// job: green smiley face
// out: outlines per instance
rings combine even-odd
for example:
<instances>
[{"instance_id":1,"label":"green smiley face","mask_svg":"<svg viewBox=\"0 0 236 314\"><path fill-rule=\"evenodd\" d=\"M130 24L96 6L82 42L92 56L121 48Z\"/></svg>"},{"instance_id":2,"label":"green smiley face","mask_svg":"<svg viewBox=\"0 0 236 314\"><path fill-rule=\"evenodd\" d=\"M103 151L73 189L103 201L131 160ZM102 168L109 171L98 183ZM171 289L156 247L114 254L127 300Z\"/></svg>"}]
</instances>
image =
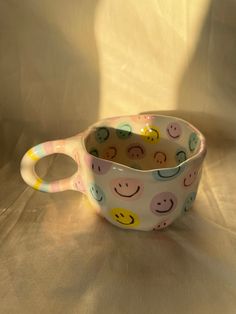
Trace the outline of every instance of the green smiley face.
<instances>
[{"instance_id":1,"label":"green smiley face","mask_svg":"<svg viewBox=\"0 0 236 314\"><path fill-rule=\"evenodd\" d=\"M116 132L117 136L121 139L125 139L129 138L132 134L132 129L131 125L128 124L128 123L124 123L120 125L117 128Z\"/></svg>"},{"instance_id":2,"label":"green smiley face","mask_svg":"<svg viewBox=\"0 0 236 314\"><path fill-rule=\"evenodd\" d=\"M196 197L196 192L190 192L190 193L187 197L183 205L183 212L185 212L189 211L193 204Z\"/></svg>"},{"instance_id":3,"label":"green smiley face","mask_svg":"<svg viewBox=\"0 0 236 314\"><path fill-rule=\"evenodd\" d=\"M198 138L197 134L194 132L190 134L189 141L189 148L191 152L194 151L197 146L199 138L198 140Z\"/></svg>"},{"instance_id":4,"label":"green smiley face","mask_svg":"<svg viewBox=\"0 0 236 314\"><path fill-rule=\"evenodd\" d=\"M187 155L185 149L178 149L176 152L176 160L177 164L179 164L183 162L187 159Z\"/></svg>"},{"instance_id":5,"label":"green smiley face","mask_svg":"<svg viewBox=\"0 0 236 314\"><path fill-rule=\"evenodd\" d=\"M92 148L89 152L90 154L94 156L99 157L99 153L97 149L96 148Z\"/></svg>"},{"instance_id":6,"label":"green smiley face","mask_svg":"<svg viewBox=\"0 0 236 314\"><path fill-rule=\"evenodd\" d=\"M101 127L97 129L96 132L95 137L98 143L102 143L106 141L109 137L110 134L108 128L104 127Z\"/></svg>"},{"instance_id":7,"label":"green smiley face","mask_svg":"<svg viewBox=\"0 0 236 314\"><path fill-rule=\"evenodd\" d=\"M94 200L100 204L103 204L105 201L105 195L101 188L97 185L94 183L90 185L90 190L89 188L90 193Z\"/></svg>"}]
</instances>

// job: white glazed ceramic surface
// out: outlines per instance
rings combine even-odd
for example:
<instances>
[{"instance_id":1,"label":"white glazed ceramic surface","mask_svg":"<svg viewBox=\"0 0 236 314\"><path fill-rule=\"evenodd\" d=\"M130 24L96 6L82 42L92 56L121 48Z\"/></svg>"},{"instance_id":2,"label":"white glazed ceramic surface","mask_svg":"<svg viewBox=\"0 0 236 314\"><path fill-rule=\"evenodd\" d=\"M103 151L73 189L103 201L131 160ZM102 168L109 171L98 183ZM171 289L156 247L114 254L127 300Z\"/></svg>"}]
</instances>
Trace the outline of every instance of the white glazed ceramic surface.
<instances>
[{"instance_id":1,"label":"white glazed ceramic surface","mask_svg":"<svg viewBox=\"0 0 236 314\"><path fill-rule=\"evenodd\" d=\"M156 230L164 228L171 224L176 218L190 209L196 197L203 162L206 152L206 146L204 136L194 127L184 120L169 116L151 115L139 115L135 116L117 117L102 120L93 125L84 132L68 139L48 142L36 146L28 151L22 159L21 168L21 174L26 183L38 190L46 192L57 192L70 189L85 193L101 215L114 225L122 228L135 230ZM39 159L54 153L61 153L71 156L78 165L78 170L72 177L50 183L46 182L37 176L34 170L35 164Z\"/></svg>"}]
</instances>

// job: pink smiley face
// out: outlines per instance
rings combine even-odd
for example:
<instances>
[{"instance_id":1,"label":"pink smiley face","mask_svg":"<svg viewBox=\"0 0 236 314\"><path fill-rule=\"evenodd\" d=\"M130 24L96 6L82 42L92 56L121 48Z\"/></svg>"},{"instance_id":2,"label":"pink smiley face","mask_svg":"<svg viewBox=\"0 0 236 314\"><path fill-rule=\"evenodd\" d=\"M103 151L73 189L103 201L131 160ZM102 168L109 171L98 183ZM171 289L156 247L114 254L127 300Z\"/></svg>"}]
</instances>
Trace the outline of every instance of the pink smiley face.
<instances>
[{"instance_id":1,"label":"pink smiley face","mask_svg":"<svg viewBox=\"0 0 236 314\"><path fill-rule=\"evenodd\" d=\"M191 186L196 179L198 175L199 169L195 168L191 168L187 173L185 177L184 176L184 180L183 183L185 187Z\"/></svg>"},{"instance_id":2,"label":"pink smiley face","mask_svg":"<svg viewBox=\"0 0 236 314\"><path fill-rule=\"evenodd\" d=\"M103 153L103 158L110 160L112 160L116 157L117 153L117 148L113 146L110 146L106 148Z\"/></svg>"},{"instance_id":3,"label":"pink smiley face","mask_svg":"<svg viewBox=\"0 0 236 314\"><path fill-rule=\"evenodd\" d=\"M165 164L167 159L166 154L163 152L158 151L156 152L155 152L153 157L155 162L156 163L161 166Z\"/></svg>"},{"instance_id":4,"label":"pink smiley face","mask_svg":"<svg viewBox=\"0 0 236 314\"><path fill-rule=\"evenodd\" d=\"M153 228L154 231L163 229L170 225L170 221L166 220L164 220L160 222Z\"/></svg>"},{"instance_id":5,"label":"pink smiley face","mask_svg":"<svg viewBox=\"0 0 236 314\"><path fill-rule=\"evenodd\" d=\"M129 145L127 150L127 154L130 159L135 160L143 159L145 155L145 150L144 146L138 143L134 143L130 145Z\"/></svg>"},{"instance_id":6,"label":"pink smiley face","mask_svg":"<svg viewBox=\"0 0 236 314\"><path fill-rule=\"evenodd\" d=\"M177 199L175 195L173 193L169 192L162 192L157 194L153 197L153 198L150 205L150 209L151 209L153 213L158 214L164 214L168 213L172 211L176 208L177 203Z\"/></svg>"},{"instance_id":7,"label":"pink smiley face","mask_svg":"<svg viewBox=\"0 0 236 314\"><path fill-rule=\"evenodd\" d=\"M168 134L170 138L177 140L181 135L182 132L181 127L178 123L174 122L170 122L172 123L169 123L166 130L167 130L167 134Z\"/></svg>"},{"instance_id":8,"label":"pink smiley face","mask_svg":"<svg viewBox=\"0 0 236 314\"><path fill-rule=\"evenodd\" d=\"M77 176L76 177L73 182L73 189L81 192L85 192L85 189L84 184L80 176L79 175Z\"/></svg>"},{"instance_id":9,"label":"pink smiley face","mask_svg":"<svg viewBox=\"0 0 236 314\"><path fill-rule=\"evenodd\" d=\"M92 155L86 155L85 157L85 161L87 165L94 173L98 175L102 175L106 173L110 170L112 164L109 162L108 161L93 157Z\"/></svg>"},{"instance_id":10,"label":"pink smiley face","mask_svg":"<svg viewBox=\"0 0 236 314\"><path fill-rule=\"evenodd\" d=\"M128 201L138 199L141 195L143 191L144 187L143 183L140 180L131 178L118 178L111 181L111 188L112 192L116 197L121 198Z\"/></svg>"}]
</instances>

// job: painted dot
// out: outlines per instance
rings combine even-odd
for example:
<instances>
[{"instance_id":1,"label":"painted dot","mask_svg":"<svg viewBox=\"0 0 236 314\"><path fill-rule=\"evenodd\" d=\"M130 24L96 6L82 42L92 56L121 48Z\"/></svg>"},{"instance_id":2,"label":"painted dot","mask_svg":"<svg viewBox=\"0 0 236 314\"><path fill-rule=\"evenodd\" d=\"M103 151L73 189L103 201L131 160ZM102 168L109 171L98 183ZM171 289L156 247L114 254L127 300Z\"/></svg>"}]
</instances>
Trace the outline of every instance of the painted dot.
<instances>
[{"instance_id":1,"label":"painted dot","mask_svg":"<svg viewBox=\"0 0 236 314\"><path fill-rule=\"evenodd\" d=\"M141 136L143 140L152 144L155 144L159 142L160 138L160 133L159 129L155 126L147 126L141 129Z\"/></svg>"},{"instance_id":2,"label":"painted dot","mask_svg":"<svg viewBox=\"0 0 236 314\"><path fill-rule=\"evenodd\" d=\"M102 143L106 141L109 138L110 134L109 129L106 127L100 127L96 130L95 137L98 143Z\"/></svg>"},{"instance_id":3,"label":"painted dot","mask_svg":"<svg viewBox=\"0 0 236 314\"><path fill-rule=\"evenodd\" d=\"M89 152L90 154L94 156L99 157L99 153L97 149L96 148L92 148Z\"/></svg>"},{"instance_id":4,"label":"painted dot","mask_svg":"<svg viewBox=\"0 0 236 314\"><path fill-rule=\"evenodd\" d=\"M114 208L110 210L110 215L119 227L128 228L132 228L139 225L140 223L138 215L132 211L124 208Z\"/></svg>"},{"instance_id":5,"label":"painted dot","mask_svg":"<svg viewBox=\"0 0 236 314\"><path fill-rule=\"evenodd\" d=\"M177 150L176 153L175 157L177 164L179 164L185 161L186 159L187 161L187 154L185 149L183 148L181 148Z\"/></svg>"},{"instance_id":6,"label":"painted dot","mask_svg":"<svg viewBox=\"0 0 236 314\"><path fill-rule=\"evenodd\" d=\"M116 132L117 136L121 139L129 139L127 138L131 137L132 133L132 128L130 124L126 123L123 123L121 124L117 127Z\"/></svg>"},{"instance_id":7,"label":"painted dot","mask_svg":"<svg viewBox=\"0 0 236 314\"><path fill-rule=\"evenodd\" d=\"M111 162L107 160L101 159L94 157L91 155L86 155L85 157L85 161L87 165L94 173L98 175L102 175L108 172L110 169L112 165L112 163Z\"/></svg>"},{"instance_id":8,"label":"painted dot","mask_svg":"<svg viewBox=\"0 0 236 314\"><path fill-rule=\"evenodd\" d=\"M139 160L144 158L145 156L145 150L144 146L139 143L133 143L129 145L127 149L127 157L128 155L129 159L134 160Z\"/></svg>"},{"instance_id":9,"label":"painted dot","mask_svg":"<svg viewBox=\"0 0 236 314\"><path fill-rule=\"evenodd\" d=\"M160 192L162 193L157 193L152 199L150 206L151 211L156 214L165 214L175 210L175 209L177 205L177 199L175 195L171 192Z\"/></svg>"},{"instance_id":10,"label":"painted dot","mask_svg":"<svg viewBox=\"0 0 236 314\"><path fill-rule=\"evenodd\" d=\"M184 168L184 164L183 166L179 166L174 168L165 169L157 170L153 171L153 177L156 179L154 180L162 181L166 181L175 179L178 176L182 173L185 167Z\"/></svg>"},{"instance_id":11,"label":"painted dot","mask_svg":"<svg viewBox=\"0 0 236 314\"><path fill-rule=\"evenodd\" d=\"M198 138L198 135L194 132L190 134L189 141L189 148L192 153L196 148L199 140Z\"/></svg>"},{"instance_id":12,"label":"painted dot","mask_svg":"<svg viewBox=\"0 0 236 314\"><path fill-rule=\"evenodd\" d=\"M183 212L185 212L189 211L193 204L195 200L196 196L196 192L194 191L192 192L190 192L186 198L183 205Z\"/></svg>"},{"instance_id":13,"label":"painted dot","mask_svg":"<svg viewBox=\"0 0 236 314\"><path fill-rule=\"evenodd\" d=\"M179 123L174 122L170 122L172 123L169 123L166 130L169 137L170 138L174 140L175 140L179 139L182 133L181 127Z\"/></svg>"},{"instance_id":14,"label":"painted dot","mask_svg":"<svg viewBox=\"0 0 236 314\"><path fill-rule=\"evenodd\" d=\"M105 195L102 189L97 184L93 183L90 186L89 190L90 194L95 201L99 204L101 204L101 205L105 203Z\"/></svg>"}]
</instances>

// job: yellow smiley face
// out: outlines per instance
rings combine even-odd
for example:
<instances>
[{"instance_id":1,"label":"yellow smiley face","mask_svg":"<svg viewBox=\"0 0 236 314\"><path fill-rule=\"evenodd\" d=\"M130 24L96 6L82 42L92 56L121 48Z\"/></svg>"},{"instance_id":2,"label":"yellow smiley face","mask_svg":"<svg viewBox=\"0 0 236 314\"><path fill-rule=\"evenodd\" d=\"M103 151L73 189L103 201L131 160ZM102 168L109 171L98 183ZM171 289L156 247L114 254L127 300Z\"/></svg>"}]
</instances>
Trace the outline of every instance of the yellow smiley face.
<instances>
[{"instance_id":1,"label":"yellow smiley face","mask_svg":"<svg viewBox=\"0 0 236 314\"><path fill-rule=\"evenodd\" d=\"M137 215L131 211L123 208L113 208L112 210L111 208L110 214L113 219L114 220L124 227L131 227L138 226L140 222L139 223L139 219Z\"/></svg>"},{"instance_id":2,"label":"yellow smiley face","mask_svg":"<svg viewBox=\"0 0 236 314\"><path fill-rule=\"evenodd\" d=\"M160 133L157 127L155 126L147 126L141 129L141 135L143 139L147 142L154 144L155 144L159 141L160 137Z\"/></svg>"}]
</instances>

